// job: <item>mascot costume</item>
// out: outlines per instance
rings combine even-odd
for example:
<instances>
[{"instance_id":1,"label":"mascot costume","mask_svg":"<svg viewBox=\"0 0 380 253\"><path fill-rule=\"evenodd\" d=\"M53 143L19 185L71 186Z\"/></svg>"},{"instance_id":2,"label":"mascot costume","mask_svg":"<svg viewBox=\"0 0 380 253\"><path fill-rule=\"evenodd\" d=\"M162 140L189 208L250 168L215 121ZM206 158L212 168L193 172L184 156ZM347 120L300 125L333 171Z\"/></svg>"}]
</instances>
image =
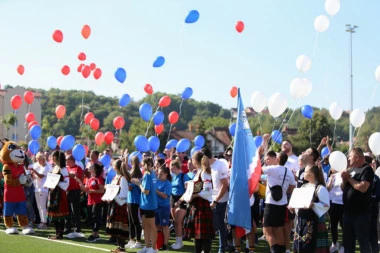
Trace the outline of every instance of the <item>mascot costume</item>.
<instances>
[{"instance_id":1,"label":"mascot costume","mask_svg":"<svg viewBox=\"0 0 380 253\"><path fill-rule=\"evenodd\" d=\"M18 230L13 225L13 215L16 214L19 225L22 229L22 234L30 234L35 233L33 229L27 226L28 222L26 204L26 198L23 187L27 180L22 162L24 161L25 155L20 146L14 142L4 139L0 141L0 159L3 163L4 187L4 206L3 211L4 221L6 228L6 234L18 234Z\"/></svg>"}]
</instances>

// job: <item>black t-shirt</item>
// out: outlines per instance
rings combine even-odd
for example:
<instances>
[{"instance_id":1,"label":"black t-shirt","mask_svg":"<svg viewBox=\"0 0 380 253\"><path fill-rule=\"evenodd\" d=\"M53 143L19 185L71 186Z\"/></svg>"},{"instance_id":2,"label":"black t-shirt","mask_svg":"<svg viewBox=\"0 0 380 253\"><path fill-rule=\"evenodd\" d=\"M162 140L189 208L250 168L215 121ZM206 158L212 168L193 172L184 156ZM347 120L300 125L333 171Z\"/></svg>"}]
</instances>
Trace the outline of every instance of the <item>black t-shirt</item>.
<instances>
[{"instance_id":1,"label":"black t-shirt","mask_svg":"<svg viewBox=\"0 0 380 253\"><path fill-rule=\"evenodd\" d=\"M308 183L308 181L304 179L305 168L300 168L298 172L296 173L298 174L297 179L297 188L301 188L302 186L303 185L307 183Z\"/></svg>"},{"instance_id":2,"label":"black t-shirt","mask_svg":"<svg viewBox=\"0 0 380 253\"><path fill-rule=\"evenodd\" d=\"M358 181L366 181L370 183L370 187L368 189L364 194L359 191L354 189L352 185L347 182L343 190L343 196L344 212L350 215L356 215L361 214L370 210L371 204L371 198L373 185L374 173L372 169L369 165L365 164L362 168L352 168L349 172L352 178Z\"/></svg>"}]
</instances>

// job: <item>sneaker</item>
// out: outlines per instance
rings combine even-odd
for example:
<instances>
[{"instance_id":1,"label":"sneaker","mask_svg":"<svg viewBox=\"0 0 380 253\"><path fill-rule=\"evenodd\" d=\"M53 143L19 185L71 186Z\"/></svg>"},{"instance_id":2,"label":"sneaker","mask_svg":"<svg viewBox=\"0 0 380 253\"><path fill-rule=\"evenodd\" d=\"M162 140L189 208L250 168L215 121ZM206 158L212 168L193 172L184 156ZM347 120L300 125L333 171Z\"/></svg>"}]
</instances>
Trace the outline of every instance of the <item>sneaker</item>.
<instances>
[{"instance_id":1,"label":"sneaker","mask_svg":"<svg viewBox=\"0 0 380 253\"><path fill-rule=\"evenodd\" d=\"M43 223L41 223L36 227L41 230L46 230L47 229L47 225Z\"/></svg>"},{"instance_id":2,"label":"sneaker","mask_svg":"<svg viewBox=\"0 0 380 253\"><path fill-rule=\"evenodd\" d=\"M98 234L98 236L96 236L90 235L88 239L85 241L90 242L92 242L90 243L98 241L100 239Z\"/></svg>"},{"instance_id":3,"label":"sneaker","mask_svg":"<svg viewBox=\"0 0 380 253\"><path fill-rule=\"evenodd\" d=\"M146 253L157 253L157 250L152 249L154 248L149 248L147 252L146 250Z\"/></svg>"},{"instance_id":4,"label":"sneaker","mask_svg":"<svg viewBox=\"0 0 380 253\"><path fill-rule=\"evenodd\" d=\"M178 250L182 248L183 247L183 243L175 243L171 245L171 248L175 250Z\"/></svg>"},{"instance_id":5,"label":"sneaker","mask_svg":"<svg viewBox=\"0 0 380 253\"><path fill-rule=\"evenodd\" d=\"M260 241L266 241L265 235L264 235L260 237L257 239Z\"/></svg>"},{"instance_id":6,"label":"sneaker","mask_svg":"<svg viewBox=\"0 0 380 253\"><path fill-rule=\"evenodd\" d=\"M141 242L136 241L132 247L130 248L137 249L142 248L143 247L141 243Z\"/></svg>"},{"instance_id":7,"label":"sneaker","mask_svg":"<svg viewBox=\"0 0 380 253\"><path fill-rule=\"evenodd\" d=\"M127 242L129 243L125 245L125 248L131 248L135 245L136 241L129 240L131 241Z\"/></svg>"},{"instance_id":8,"label":"sneaker","mask_svg":"<svg viewBox=\"0 0 380 253\"><path fill-rule=\"evenodd\" d=\"M164 245L160 248L158 249L161 250L168 250L167 245L166 244L162 244Z\"/></svg>"},{"instance_id":9,"label":"sneaker","mask_svg":"<svg viewBox=\"0 0 380 253\"><path fill-rule=\"evenodd\" d=\"M336 244L332 244L330 248L330 252L334 252L338 250L340 247L339 243L337 242Z\"/></svg>"},{"instance_id":10,"label":"sneaker","mask_svg":"<svg viewBox=\"0 0 380 253\"><path fill-rule=\"evenodd\" d=\"M145 247L143 248L136 253L147 253L149 249Z\"/></svg>"}]
</instances>

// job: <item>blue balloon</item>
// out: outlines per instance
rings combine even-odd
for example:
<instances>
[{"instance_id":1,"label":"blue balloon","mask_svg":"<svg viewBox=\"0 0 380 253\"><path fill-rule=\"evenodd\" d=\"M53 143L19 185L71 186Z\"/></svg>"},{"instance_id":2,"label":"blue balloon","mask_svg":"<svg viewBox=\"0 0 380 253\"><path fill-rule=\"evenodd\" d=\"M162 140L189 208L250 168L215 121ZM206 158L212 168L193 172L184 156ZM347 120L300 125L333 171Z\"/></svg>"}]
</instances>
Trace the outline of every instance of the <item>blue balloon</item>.
<instances>
[{"instance_id":1,"label":"blue balloon","mask_svg":"<svg viewBox=\"0 0 380 253\"><path fill-rule=\"evenodd\" d=\"M30 136L31 134L32 139L37 140L40 136L42 131L40 126L39 125L35 125L31 127L30 132Z\"/></svg>"},{"instance_id":2,"label":"blue balloon","mask_svg":"<svg viewBox=\"0 0 380 253\"><path fill-rule=\"evenodd\" d=\"M153 119L154 125L160 125L164 120L164 113L162 111L158 111L154 113Z\"/></svg>"},{"instance_id":3,"label":"blue balloon","mask_svg":"<svg viewBox=\"0 0 380 253\"><path fill-rule=\"evenodd\" d=\"M139 135L137 136L136 136L134 140L134 144L137 150L141 152L146 152L150 150L150 146L149 142L145 136Z\"/></svg>"},{"instance_id":4,"label":"blue balloon","mask_svg":"<svg viewBox=\"0 0 380 253\"><path fill-rule=\"evenodd\" d=\"M72 151L72 154L76 161L81 161L85 156L86 151L83 145L79 144L75 145Z\"/></svg>"},{"instance_id":5,"label":"blue balloon","mask_svg":"<svg viewBox=\"0 0 380 253\"><path fill-rule=\"evenodd\" d=\"M313 115L313 108L309 105L304 105L301 109L302 115L306 118L311 119Z\"/></svg>"},{"instance_id":6,"label":"blue balloon","mask_svg":"<svg viewBox=\"0 0 380 253\"><path fill-rule=\"evenodd\" d=\"M49 136L47 139L47 145L48 145L50 149L55 149L57 145L57 142L56 137L52 136Z\"/></svg>"},{"instance_id":7,"label":"blue balloon","mask_svg":"<svg viewBox=\"0 0 380 253\"><path fill-rule=\"evenodd\" d=\"M139 113L142 119L147 122L149 121L152 114L152 109L151 105L147 103L144 103L140 105L139 109Z\"/></svg>"},{"instance_id":8,"label":"blue balloon","mask_svg":"<svg viewBox=\"0 0 380 253\"><path fill-rule=\"evenodd\" d=\"M192 148L190 152L191 158L195 152L201 150L201 147L197 146L196 146Z\"/></svg>"},{"instance_id":9,"label":"blue balloon","mask_svg":"<svg viewBox=\"0 0 380 253\"><path fill-rule=\"evenodd\" d=\"M165 62L165 58L162 56L158 56L156 60L154 61L153 66L153 67L157 68L163 66Z\"/></svg>"},{"instance_id":10,"label":"blue balloon","mask_svg":"<svg viewBox=\"0 0 380 253\"><path fill-rule=\"evenodd\" d=\"M60 146L61 150L66 151L72 149L75 144L75 139L74 137L70 135L67 135L63 137L61 141Z\"/></svg>"},{"instance_id":11,"label":"blue balloon","mask_svg":"<svg viewBox=\"0 0 380 253\"><path fill-rule=\"evenodd\" d=\"M261 146L263 142L263 138L260 136L255 136L253 139L255 143L256 147L257 147Z\"/></svg>"},{"instance_id":12,"label":"blue balloon","mask_svg":"<svg viewBox=\"0 0 380 253\"><path fill-rule=\"evenodd\" d=\"M236 128L236 123L234 123L229 126L229 131L232 137L233 136L234 138L235 134Z\"/></svg>"},{"instance_id":13,"label":"blue balloon","mask_svg":"<svg viewBox=\"0 0 380 253\"><path fill-rule=\"evenodd\" d=\"M189 148L191 143L190 142L187 138L185 138L181 139L177 144L176 147L176 151L179 152L186 152Z\"/></svg>"},{"instance_id":14,"label":"blue balloon","mask_svg":"<svg viewBox=\"0 0 380 253\"><path fill-rule=\"evenodd\" d=\"M205 140L203 136L201 135L199 135L195 137L194 142L195 146L198 147L202 148L204 146Z\"/></svg>"},{"instance_id":15,"label":"blue balloon","mask_svg":"<svg viewBox=\"0 0 380 253\"><path fill-rule=\"evenodd\" d=\"M178 142L177 140L173 139L172 139L168 141L165 147L166 149L170 149L176 147Z\"/></svg>"},{"instance_id":16,"label":"blue balloon","mask_svg":"<svg viewBox=\"0 0 380 253\"><path fill-rule=\"evenodd\" d=\"M28 144L28 148L31 153L35 155L36 154L37 154L40 148L40 147L39 143L35 140L31 140Z\"/></svg>"},{"instance_id":17,"label":"blue balloon","mask_svg":"<svg viewBox=\"0 0 380 253\"><path fill-rule=\"evenodd\" d=\"M130 96L128 94L124 94L120 97L119 101L119 105L122 107L127 106L130 102Z\"/></svg>"},{"instance_id":18,"label":"blue balloon","mask_svg":"<svg viewBox=\"0 0 380 253\"><path fill-rule=\"evenodd\" d=\"M156 136L152 136L148 139L150 146L150 151L155 152L159 149L160 145L160 141L158 137Z\"/></svg>"},{"instance_id":19,"label":"blue balloon","mask_svg":"<svg viewBox=\"0 0 380 253\"><path fill-rule=\"evenodd\" d=\"M278 143L279 144L283 143L282 142L282 135L280 131L278 130L274 130L273 132L272 130L271 136L274 142Z\"/></svg>"},{"instance_id":20,"label":"blue balloon","mask_svg":"<svg viewBox=\"0 0 380 253\"><path fill-rule=\"evenodd\" d=\"M121 82L119 83L124 83L125 79L126 81L127 74L125 70L126 69L124 69L120 67L116 70L116 71L114 75L117 81Z\"/></svg>"},{"instance_id":21,"label":"blue balloon","mask_svg":"<svg viewBox=\"0 0 380 253\"><path fill-rule=\"evenodd\" d=\"M104 167L106 167L110 166L111 161L111 157L107 154L105 154L99 159L100 160L98 161L102 163Z\"/></svg>"},{"instance_id":22,"label":"blue balloon","mask_svg":"<svg viewBox=\"0 0 380 253\"><path fill-rule=\"evenodd\" d=\"M182 99L188 99L192 96L193 92L192 88L190 87L186 87L182 94Z\"/></svg>"},{"instance_id":23,"label":"blue balloon","mask_svg":"<svg viewBox=\"0 0 380 253\"><path fill-rule=\"evenodd\" d=\"M330 149L329 151L328 147L324 147L321 151L321 155L323 159L330 154Z\"/></svg>"},{"instance_id":24,"label":"blue balloon","mask_svg":"<svg viewBox=\"0 0 380 253\"><path fill-rule=\"evenodd\" d=\"M185 20L185 23L189 23L188 24L197 22L199 18L199 12L196 10L191 10L187 16Z\"/></svg>"},{"instance_id":25,"label":"blue balloon","mask_svg":"<svg viewBox=\"0 0 380 253\"><path fill-rule=\"evenodd\" d=\"M142 162L142 153L138 151L135 151L131 153L128 158L128 165L131 167L132 166L131 161L132 157L137 156L139 160L139 162Z\"/></svg>"}]
</instances>

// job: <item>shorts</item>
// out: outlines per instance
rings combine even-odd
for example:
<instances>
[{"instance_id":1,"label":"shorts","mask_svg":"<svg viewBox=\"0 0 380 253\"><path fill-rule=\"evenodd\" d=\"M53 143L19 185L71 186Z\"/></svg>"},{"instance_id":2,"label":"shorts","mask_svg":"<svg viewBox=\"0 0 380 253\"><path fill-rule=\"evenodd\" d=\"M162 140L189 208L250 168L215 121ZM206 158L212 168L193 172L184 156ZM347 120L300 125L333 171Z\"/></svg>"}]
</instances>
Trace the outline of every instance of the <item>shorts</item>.
<instances>
[{"instance_id":1,"label":"shorts","mask_svg":"<svg viewBox=\"0 0 380 253\"><path fill-rule=\"evenodd\" d=\"M19 215L27 215L26 201L22 201L24 202L4 202L3 215L6 216L13 216L14 214Z\"/></svg>"},{"instance_id":2,"label":"shorts","mask_svg":"<svg viewBox=\"0 0 380 253\"><path fill-rule=\"evenodd\" d=\"M140 213L142 217L143 216L146 218L154 218L155 216L155 210L146 210L140 209Z\"/></svg>"},{"instance_id":3,"label":"shorts","mask_svg":"<svg viewBox=\"0 0 380 253\"><path fill-rule=\"evenodd\" d=\"M180 196L176 196L172 195L170 199L170 206L171 208L175 208L175 203L182 197ZM186 210L187 209L187 205L185 201L181 201L183 202L179 205L179 208Z\"/></svg>"},{"instance_id":4,"label":"shorts","mask_svg":"<svg viewBox=\"0 0 380 253\"><path fill-rule=\"evenodd\" d=\"M167 226L169 225L170 217L170 206L158 206L158 207L155 211L155 224L158 226Z\"/></svg>"},{"instance_id":5,"label":"shorts","mask_svg":"<svg viewBox=\"0 0 380 253\"><path fill-rule=\"evenodd\" d=\"M279 227L283 226L285 221L286 207L288 205L281 205L267 204L265 205L263 223L263 227Z\"/></svg>"}]
</instances>

